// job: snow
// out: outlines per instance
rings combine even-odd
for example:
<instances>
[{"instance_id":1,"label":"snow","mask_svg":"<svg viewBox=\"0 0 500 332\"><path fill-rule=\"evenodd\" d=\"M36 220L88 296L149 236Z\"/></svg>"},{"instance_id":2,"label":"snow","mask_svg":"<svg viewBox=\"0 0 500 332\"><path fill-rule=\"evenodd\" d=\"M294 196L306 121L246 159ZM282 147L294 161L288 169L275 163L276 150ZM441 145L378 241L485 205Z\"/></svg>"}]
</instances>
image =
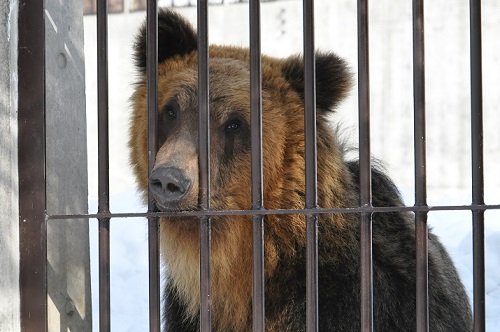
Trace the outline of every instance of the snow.
<instances>
[{"instance_id":1,"label":"snow","mask_svg":"<svg viewBox=\"0 0 500 332\"><path fill-rule=\"evenodd\" d=\"M468 9L465 0L449 8L449 1L437 0L426 5L427 168L428 199L429 205L464 205L470 203L470 95L468 83L469 68L468 45ZM399 186L407 205L414 204L413 161L413 126L411 18L411 2L381 0L370 8L370 35L372 139L372 154L383 162L390 175ZM144 12L109 16L109 33L110 125L110 199L112 212L142 212L146 210L135 190L134 176L128 166L127 139L130 89L136 78L130 55L133 37L145 16ZM144 331L148 329L148 255L146 222L144 218L111 219L111 331ZM500 1L484 0L483 4L483 67L484 104L485 198L488 204L499 204L500 180L500 138L498 108L500 96L497 92L500 67L498 29L500 25ZM349 0L333 1L316 1L316 40L317 48L334 51L349 61L354 72L357 60L355 3ZM302 51L301 1L276 1L262 4L262 49L267 55L284 56ZM450 254L471 299L473 292L472 263L472 227L470 211L441 211L429 213L428 220L433 232L438 235ZM96 212L97 181L96 74L95 16L85 16L85 40L89 165L89 212ZM500 331L500 210L485 212L486 306L487 331ZM210 7L210 42L248 46L248 4ZM353 146L357 146L357 86L332 119L344 129L342 135ZM98 331L98 239L97 220L91 223L91 239L93 330ZM178 11L196 23L196 9L183 7ZM441 15L447 13L445 21Z\"/></svg>"},{"instance_id":2,"label":"snow","mask_svg":"<svg viewBox=\"0 0 500 332\"><path fill-rule=\"evenodd\" d=\"M110 219L110 267L111 325L112 331L134 332L148 330L148 296L149 292L148 281L148 257L147 234L147 221L143 218L129 218L125 219ZM92 220L90 226L91 266L92 294L93 322L93 331L98 331L99 296L98 255L98 220ZM121 193L114 197L124 204L117 210L144 211L143 207L137 199L138 195L135 191ZM89 206L90 210L94 212L97 208L97 200L91 200Z\"/></svg>"}]
</instances>

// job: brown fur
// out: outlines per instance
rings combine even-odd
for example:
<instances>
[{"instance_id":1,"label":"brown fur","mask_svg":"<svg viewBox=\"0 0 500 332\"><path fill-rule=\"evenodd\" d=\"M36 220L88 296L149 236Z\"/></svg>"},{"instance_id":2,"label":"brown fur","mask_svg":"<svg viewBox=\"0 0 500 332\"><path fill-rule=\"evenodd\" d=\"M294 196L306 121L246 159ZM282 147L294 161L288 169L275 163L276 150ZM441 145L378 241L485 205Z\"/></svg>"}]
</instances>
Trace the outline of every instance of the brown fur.
<instances>
[{"instance_id":1,"label":"brown fur","mask_svg":"<svg viewBox=\"0 0 500 332\"><path fill-rule=\"evenodd\" d=\"M262 66L263 112L264 197L265 207L269 209L288 208L303 208L304 169L303 104L300 97L282 76L284 61L263 56ZM212 252L212 284L215 324L219 331L244 331L250 329L252 276L251 235L251 225L248 217L215 218L213 223L216 230L213 235ZM199 239L197 227L186 227L187 220L174 220L170 218L161 218L161 251L180 299L186 303L190 317L195 317L199 309ZM216 102L210 103L214 118L225 117L224 108L239 107L245 111L245 118L249 121L249 100L248 51L240 48L213 46L210 50L211 64L210 68L211 100L228 96L230 100L225 99L221 109ZM265 252L265 263L266 275L271 275L278 263L278 253L292 257L297 249L304 247L305 235L305 224L303 218L298 216L281 217L269 216L266 223ZM211 203L214 209L246 209L251 207L250 188L250 154L239 156L231 170L221 169L220 163L212 158L212 183L217 183L216 177L219 172L233 174L235 169L237 174L227 176L224 187L213 187ZM346 206L340 189L345 185L345 178L349 177L340 160L342 154L323 153L324 144L335 144L333 137L328 137L318 143L319 193L323 207ZM130 143L136 176L143 191L147 191L147 118L145 85L143 79L132 98L134 106L132 133ZM173 58L159 64L158 99L159 106L165 104L179 86L187 85L195 87L197 78L196 65L197 54L194 52L187 56ZM164 145L157 155L157 163L161 163L168 154L168 145ZM190 174L197 175L194 155L189 167L193 169ZM339 214L333 221L341 228L344 221ZM346 80L341 94L345 95L350 83ZM227 61L234 61L234 66L227 66ZM197 193L197 184L191 192ZM341 243L342 239L329 239ZM230 87L226 82L231 78ZM270 321L269 330L273 326Z\"/></svg>"}]
</instances>

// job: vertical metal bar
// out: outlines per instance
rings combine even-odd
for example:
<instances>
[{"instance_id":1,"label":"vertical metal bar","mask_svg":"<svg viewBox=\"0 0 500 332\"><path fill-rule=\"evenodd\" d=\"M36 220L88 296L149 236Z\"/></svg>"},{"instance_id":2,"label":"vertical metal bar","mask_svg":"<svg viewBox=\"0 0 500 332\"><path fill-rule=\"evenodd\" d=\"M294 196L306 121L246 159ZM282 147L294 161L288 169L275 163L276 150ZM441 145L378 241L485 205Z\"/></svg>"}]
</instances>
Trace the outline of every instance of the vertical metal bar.
<instances>
[{"instance_id":1,"label":"vertical metal bar","mask_svg":"<svg viewBox=\"0 0 500 332\"><path fill-rule=\"evenodd\" d=\"M200 189L199 195L200 199L200 209L205 210L210 209L210 153L209 100L209 72L208 63L209 59L208 48L208 4L207 0L198 0L197 13L198 39L198 85L199 119L199 167L200 173L199 177ZM200 330L203 332L211 330L211 277L210 264L211 242L211 220L208 216L200 217Z\"/></svg>"},{"instance_id":2,"label":"vertical metal bar","mask_svg":"<svg viewBox=\"0 0 500 332\"><path fill-rule=\"evenodd\" d=\"M108 121L108 66L107 59L108 51L107 34L108 30L107 25L107 0L97 0L97 76L98 80L97 84L98 88L98 213L109 213L109 144ZM110 271L109 230L110 218L101 218L99 222L99 323L100 331L110 331Z\"/></svg>"},{"instance_id":3,"label":"vertical metal bar","mask_svg":"<svg viewBox=\"0 0 500 332\"><path fill-rule=\"evenodd\" d=\"M316 132L316 102L315 69L314 18L314 0L304 0L303 5L303 23L304 29L303 33L304 43L304 94L305 112L304 119L305 141L305 180L306 208L317 208L317 155ZM306 215L306 237L307 241L306 250L306 328L308 332L318 331L318 245L317 222L317 215Z\"/></svg>"},{"instance_id":4,"label":"vertical metal bar","mask_svg":"<svg viewBox=\"0 0 500 332\"><path fill-rule=\"evenodd\" d=\"M472 173L472 204L477 205L484 205L484 200L483 147L483 129L482 106L482 61L481 20L481 1L477 0L470 0L470 30L471 64L471 125ZM473 280L474 330L476 332L485 331L485 271L484 248L484 211L473 211Z\"/></svg>"},{"instance_id":5,"label":"vertical metal bar","mask_svg":"<svg viewBox=\"0 0 500 332\"><path fill-rule=\"evenodd\" d=\"M368 0L358 0L358 67L359 77L358 81L359 117L359 136L360 180L360 201L361 207L371 207L372 203L371 190L371 172L370 149L370 123L369 52L368 5ZM373 331L373 273L372 250L372 214L367 212L361 213L360 232L360 257L361 301L361 331Z\"/></svg>"},{"instance_id":6,"label":"vertical metal bar","mask_svg":"<svg viewBox=\"0 0 500 332\"><path fill-rule=\"evenodd\" d=\"M260 13L260 0L250 0L249 6L250 12L250 85L251 109L251 161L252 183L252 209L258 210L263 208L263 183L262 179L263 175L262 156L262 104L261 89L262 85L261 64ZM252 299L253 313L253 332L265 331L265 300L264 269L264 216L255 215L252 219L253 223L252 227L253 245L253 295Z\"/></svg>"},{"instance_id":7,"label":"vertical metal bar","mask_svg":"<svg viewBox=\"0 0 500 332\"><path fill-rule=\"evenodd\" d=\"M415 206L427 206L426 199L426 144L425 121L425 62L424 39L424 4L423 0L413 0L413 66L414 88L414 142L415 164ZM427 213L423 212L415 212L416 231L416 317L417 331L429 331L428 273L428 236Z\"/></svg>"},{"instance_id":8,"label":"vertical metal bar","mask_svg":"<svg viewBox=\"0 0 500 332\"><path fill-rule=\"evenodd\" d=\"M157 106L158 56L157 47L158 43L157 26L158 26L157 5L157 1L147 1L147 55L146 59L148 124L148 178L154 166L157 149L157 124L158 104ZM160 278L159 255L159 220L155 217L148 217L148 242L149 276L149 315L150 331L155 332L160 332ZM148 187L148 212L152 212L156 208Z\"/></svg>"},{"instance_id":9,"label":"vertical metal bar","mask_svg":"<svg viewBox=\"0 0 500 332\"><path fill-rule=\"evenodd\" d=\"M109 217L104 219L99 219L99 296L99 331L110 331L110 265L109 254L110 250L109 245Z\"/></svg>"},{"instance_id":10,"label":"vertical metal bar","mask_svg":"<svg viewBox=\"0 0 500 332\"><path fill-rule=\"evenodd\" d=\"M42 331L47 331L47 277L46 208L45 167L46 163L45 144L45 44L44 7L42 1L28 1L19 4L18 24L19 28L18 37L18 166L19 186L20 275L20 306L21 330L29 332Z\"/></svg>"}]
</instances>

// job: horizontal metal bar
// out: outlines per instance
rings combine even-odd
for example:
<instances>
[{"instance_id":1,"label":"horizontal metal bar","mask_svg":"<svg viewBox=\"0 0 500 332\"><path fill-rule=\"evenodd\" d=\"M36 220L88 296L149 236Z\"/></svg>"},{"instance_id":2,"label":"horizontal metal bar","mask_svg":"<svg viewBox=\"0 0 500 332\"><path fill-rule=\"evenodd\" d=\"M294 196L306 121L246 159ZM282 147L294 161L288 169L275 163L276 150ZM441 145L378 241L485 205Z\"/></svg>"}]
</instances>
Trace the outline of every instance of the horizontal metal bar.
<instances>
[{"instance_id":1,"label":"horizontal metal bar","mask_svg":"<svg viewBox=\"0 0 500 332\"><path fill-rule=\"evenodd\" d=\"M493 205L458 205L436 206L379 207L364 207L342 208L297 209L241 210L209 210L162 212L147 213L149 212L127 213L75 214L65 215L47 215L48 220L72 219L89 218L126 218L149 217L191 217L214 216L229 216L233 215L237 216L252 215L287 215L298 214L302 215L313 214L357 213L377 213L400 212L420 212L443 211L473 211L500 210L500 203Z\"/></svg>"}]
</instances>

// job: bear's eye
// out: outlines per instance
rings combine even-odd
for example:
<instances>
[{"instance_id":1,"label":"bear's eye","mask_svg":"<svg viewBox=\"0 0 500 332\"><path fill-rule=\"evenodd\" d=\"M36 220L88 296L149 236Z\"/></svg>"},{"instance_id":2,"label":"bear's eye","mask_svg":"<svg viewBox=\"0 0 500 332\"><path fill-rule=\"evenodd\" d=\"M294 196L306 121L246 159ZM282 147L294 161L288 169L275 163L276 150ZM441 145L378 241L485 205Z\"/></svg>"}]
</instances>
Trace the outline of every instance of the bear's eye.
<instances>
[{"instance_id":1,"label":"bear's eye","mask_svg":"<svg viewBox=\"0 0 500 332\"><path fill-rule=\"evenodd\" d=\"M177 115L177 114L176 110L174 106L170 104L168 104L165 111L168 118L172 119L176 119Z\"/></svg>"},{"instance_id":2,"label":"bear's eye","mask_svg":"<svg viewBox=\"0 0 500 332\"><path fill-rule=\"evenodd\" d=\"M241 121L238 119L232 119L228 121L225 126L225 131L228 133L235 133L239 131L241 127Z\"/></svg>"},{"instance_id":3,"label":"bear's eye","mask_svg":"<svg viewBox=\"0 0 500 332\"><path fill-rule=\"evenodd\" d=\"M175 100L169 102L165 105L160 113L158 120L158 142L160 147L164 143L168 135L172 130L175 126L177 121L179 106Z\"/></svg>"}]
</instances>

